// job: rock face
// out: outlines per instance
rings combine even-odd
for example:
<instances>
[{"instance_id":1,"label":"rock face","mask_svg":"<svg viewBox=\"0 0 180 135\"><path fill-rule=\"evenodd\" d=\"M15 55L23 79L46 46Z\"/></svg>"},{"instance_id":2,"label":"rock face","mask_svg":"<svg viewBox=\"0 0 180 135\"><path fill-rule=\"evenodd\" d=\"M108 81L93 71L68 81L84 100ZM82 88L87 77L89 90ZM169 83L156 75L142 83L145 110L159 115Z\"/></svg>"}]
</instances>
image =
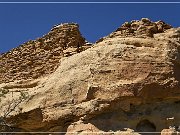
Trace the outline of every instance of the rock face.
<instances>
[{"instance_id":1,"label":"rock face","mask_svg":"<svg viewBox=\"0 0 180 135\"><path fill-rule=\"evenodd\" d=\"M86 44L85 40L81 35L80 33L78 24L72 23L70 24L66 23L68 24L64 24L58 25L53 27L49 33L41 38L36 39L38 40L29 41L10 51L4 54L0 55L0 64L1 68L0 73L0 83L5 82L11 82L15 80L19 80L24 79L24 80L31 79L35 79L53 72L58 68L59 62L62 57L67 57L82 51L88 48Z\"/></svg>"},{"instance_id":2,"label":"rock face","mask_svg":"<svg viewBox=\"0 0 180 135\"><path fill-rule=\"evenodd\" d=\"M1 116L7 111L8 104L14 100L16 100L22 95L21 91L25 91L29 94L28 99L24 100L8 115L7 120L16 131L38 131L63 132L67 134L74 132L81 134L97 134L109 132L112 134L132 134L137 135L146 132L160 132L170 126L178 130L180 123L180 37L180 28L172 28L163 22L159 29L157 23L151 22L147 27L152 24L156 24L158 31L154 32L152 36L149 36L148 31L142 31L136 30L141 34L133 35L124 35L120 29L101 39L89 49L68 57L62 58L59 63L58 67L53 73L40 78L29 81L24 80L0 84L1 88L8 91L1 102ZM132 23L146 23L147 19L143 19Z\"/></svg>"},{"instance_id":3,"label":"rock face","mask_svg":"<svg viewBox=\"0 0 180 135\"><path fill-rule=\"evenodd\" d=\"M179 135L180 133L178 132L174 129L164 129L161 131L161 135Z\"/></svg>"}]
</instances>

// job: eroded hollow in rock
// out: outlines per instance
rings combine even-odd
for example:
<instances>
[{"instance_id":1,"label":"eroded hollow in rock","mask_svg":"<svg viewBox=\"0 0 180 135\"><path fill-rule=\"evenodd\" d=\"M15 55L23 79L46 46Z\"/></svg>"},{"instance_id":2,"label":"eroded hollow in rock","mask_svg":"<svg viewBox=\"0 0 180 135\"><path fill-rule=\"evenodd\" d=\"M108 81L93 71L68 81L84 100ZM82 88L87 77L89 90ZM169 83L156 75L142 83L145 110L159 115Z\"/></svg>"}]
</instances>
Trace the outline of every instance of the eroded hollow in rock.
<instances>
[{"instance_id":1,"label":"eroded hollow in rock","mask_svg":"<svg viewBox=\"0 0 180 135\"><path fill-rule=\"evenodd\" d=\"M155 132L156 131L156 127L153 123L146 119L141 121L137 124L136 129L138 132Z\"/></svg>"}]
</instances>

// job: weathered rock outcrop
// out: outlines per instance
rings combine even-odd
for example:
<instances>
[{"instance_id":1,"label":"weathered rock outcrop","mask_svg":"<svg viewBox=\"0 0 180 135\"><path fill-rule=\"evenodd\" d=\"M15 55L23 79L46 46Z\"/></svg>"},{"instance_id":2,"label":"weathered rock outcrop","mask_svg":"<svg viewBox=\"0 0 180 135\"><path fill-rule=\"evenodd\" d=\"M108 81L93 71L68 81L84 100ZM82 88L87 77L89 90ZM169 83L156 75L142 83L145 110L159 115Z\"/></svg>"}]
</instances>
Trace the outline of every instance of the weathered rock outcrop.
<instances>
[{"instance_id":1,"label":"weathered rock outcrop","mask_svg":"<svg viewBox=\"0 0 180 135\"><path fill-rule=\"evenodd\" d=\"M8 103L14 99L18 99L22 91L28 92L29 97L21 103L9 116L7 121L11 122L13 127L18 131L35 131L64 132L68 134L75 132L79 134L98 134L108 132L115 134L144 134L141 132L160 132L164 129L170 126L178 130L180 123L180 38L180 28L172 28L164 22L160 31L153 33L153 37L145 33L146 36L124 36L119 30L110 34L110 36L105 37L88 49L80 53L67 57L62 58L55 72L42 78L37 79L30 81L17 81L9 83L2 83L0 87L9 90L1 102L1 115L7 111ZM142 23L144 19L138 22L145 26L147 26ZM11 96L13 92L13 97ZM152 22L150 23L157 24Z\"/></svg>"},{"instance_id":2,"label":"weathered rock outcrop","mask_svg":"<svg viewBox=\"0 0 180 135\"><path fill-rule=\"evenodd\" d=\"M66 57L80 52L88 48L89 46L81 35L80 33L78 24L72 23L68 23L59 25L53 27L49 33L41 38L34 40L29 41L10 51L4 54L0 55L0 83L5 82L12 82L16 80L20 80L35 79L53 72L58 68L59 62L62 57Z\"/></svg>"},{"instance_id":3,"label":"weathered rock outcrop","mask_svg":"<svg viewBox=\"0 0 180 135\"><path fill-rule=\"evenodd\" d=\"M140 20L134 20L130 22L126 22L123 24L115 31L109 35L108 36L109 38L118 37L116 36L125 37L130 37L145 38L152 37L155 35L153 34L161 33L165 32L168 29L172 28L172 26L160 20L161 21L153 22L151 21L147 18L143 18ZM97 43L101 41L105 38L107 37L105 37L100 39L97 42Z\"/></svg>"}]
</instances>

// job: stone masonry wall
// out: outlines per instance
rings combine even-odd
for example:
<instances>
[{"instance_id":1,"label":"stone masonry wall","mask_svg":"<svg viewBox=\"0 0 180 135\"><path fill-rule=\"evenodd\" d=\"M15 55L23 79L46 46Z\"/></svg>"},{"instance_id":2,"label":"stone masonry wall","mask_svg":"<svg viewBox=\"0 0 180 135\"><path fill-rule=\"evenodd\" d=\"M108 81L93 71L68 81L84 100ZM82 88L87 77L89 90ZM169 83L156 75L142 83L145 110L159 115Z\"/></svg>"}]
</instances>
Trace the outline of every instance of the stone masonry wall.
<instances>
[{"instance_id":1,"label":"stone masonry wall","mask_svg":"<svg viewBox=\"0 0 180 135\"><path fill-rule=\"evenodd\" d=\"M64 24L58 25L53 27L49 33L41 38L34 40L29 41L10 51L6 53L0 55L0 83L7 82L11 82L15 80L21 80L34 79L50 73L54 72L59 64L62 57L67 57L82 51L86 49L90 46L81 35L78 24L73 23L69 24L70 23L66 23Z\"/></svg>"}]
</instances>

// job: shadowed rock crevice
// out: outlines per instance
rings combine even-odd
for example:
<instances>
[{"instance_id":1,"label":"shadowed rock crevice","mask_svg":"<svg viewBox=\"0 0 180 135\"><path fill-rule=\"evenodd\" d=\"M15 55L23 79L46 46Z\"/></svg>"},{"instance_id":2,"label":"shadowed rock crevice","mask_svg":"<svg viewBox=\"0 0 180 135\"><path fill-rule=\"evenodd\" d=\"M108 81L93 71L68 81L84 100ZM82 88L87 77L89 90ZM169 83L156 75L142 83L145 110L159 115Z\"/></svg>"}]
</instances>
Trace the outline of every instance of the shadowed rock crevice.
<instances>
[{"instance_id":1,"label":"shadowed rock crevice","mask_svg":"<svg viewBox=\"0 0 180 135\"><path fill-rule=\"evenodd\" d=\"M137 124L136 129L138 132L156 132L156 128L155 124L151 122L148 120L142 120Z\"/></svg>"}]
</instances>

